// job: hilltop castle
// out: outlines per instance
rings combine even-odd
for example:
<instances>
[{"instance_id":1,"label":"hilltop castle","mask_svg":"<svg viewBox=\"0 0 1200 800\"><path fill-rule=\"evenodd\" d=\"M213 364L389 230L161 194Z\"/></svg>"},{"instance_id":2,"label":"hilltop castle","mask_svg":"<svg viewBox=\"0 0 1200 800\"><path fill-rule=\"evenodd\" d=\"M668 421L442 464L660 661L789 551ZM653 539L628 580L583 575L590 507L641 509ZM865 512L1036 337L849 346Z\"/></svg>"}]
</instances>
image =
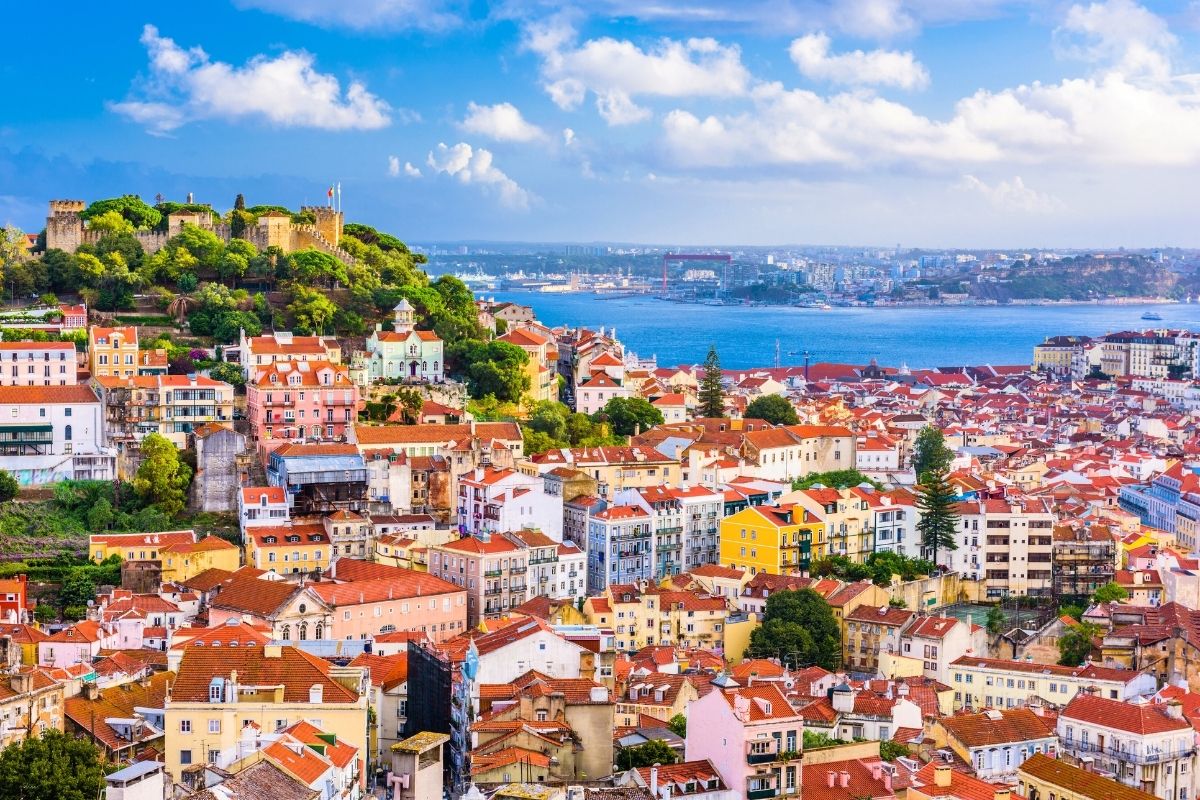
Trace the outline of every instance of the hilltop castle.
<instances>
[{"instance_id":1,"label":"hilltop castle","mask_svg":"<svg viewBox=\"0 0 1200 800\"><path fill-rule=\"evenodd\" d=\"M344 220L342 211L322 206L303 206L300 211L311 214L316 220L313 224L296 223L287 215L273 210L258 217L257 225L246 228L243 238L262 250L274 246L286 253L309 248L324 252L347 264L352 264L355 259L340 247ZM83 200L50 200L46 227L46 248L74 253L80 245L97 243L101 236L99 232L90 230L81 215L86 206ZM166 230L138 230L133 233L147 254L153 254L163 247L169 239L179 234L185 225L194 225L212 232L227 243L232 237L230 226L215 222L209 206L204 206L205 210L181 210L168 214Z\"/></svg>"}]
</instances>

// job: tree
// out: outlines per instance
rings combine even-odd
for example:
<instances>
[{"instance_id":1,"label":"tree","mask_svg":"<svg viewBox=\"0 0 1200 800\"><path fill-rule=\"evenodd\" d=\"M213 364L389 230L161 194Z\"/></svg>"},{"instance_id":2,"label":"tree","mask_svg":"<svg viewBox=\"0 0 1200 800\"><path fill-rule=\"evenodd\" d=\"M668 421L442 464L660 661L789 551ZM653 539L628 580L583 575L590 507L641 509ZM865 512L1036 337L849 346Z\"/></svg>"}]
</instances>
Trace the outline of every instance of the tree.
<instances>
[{"instance_id":1,"label":"tree","mask_svg":"<svg viewBox=\"0 0 1200 800\"><path fill-rule=\"evenodd\" d=\"M1110 582L1097 589L1092 598L1093 603L1098 604L1124 600L1128 597L1128 592L1121 586L1114 582Z\"/></svg>"},{"instance_id":2,"label":"tree","mask_svg":"<svg viewBox=\"0 0 1200 800\"><path fill-rule=\"evenodd\" d=\"M686 738L687 722L686 714L680 713L675 715L668 720L668 728L677 735L682 738Z\"/></svg>"},{"instance_id":3,"label":"tree","mask_svg":"<svg viewBox=\"0 0 1200 800\"><path fill-rule=\"evenodd\" d=\"M298 285L293 288L292 301L286 309L295 321L295 326L299 332L307 334L322 334L337 312L337 307L324 293Z\"/></svg>"},{"instance_id":4,"label":"tree","mask_svg":"<svg viewBox=\"0 0 1200 800\"><path fill-rule=\"evenodd\" d=\"M924 482L919 489L915 505L921 516L916 526L924 548L931 552L933 561L936 565L939 549L957 550L956 534L958 527L959 515L956 506L957 498L955 490L948 482L944 471L925 472Z\"/></svg>"},{"instance_id":5,"label":"tree","mask_svg":"<svg viewBox=\"0 0 1200 800\"><path fill-rule=\"evenodd\" d=\"M231 237L240 239L245 237L245 234L248 227L256 222L255 217L246 211L245 200L243 195L240 193L236 195L234 207L230 214L230 229Z\"/></svg>"},{"instance_id":6,"label":"tree","mask_svg":"<svg viewBox=\"0 0 1200 800\"><path fill-rule=\"evenodd\" d=\"M181 461L179 451L171 441L157 433L150 433L142 442L141 450L143 459L132 482L133 487L147 504L151 504L168 516L173 517L179 514L185 506L186 494L191 476L191 469Z\"/></svg>"},{"instance_id":7,"label":"tree","mask_svg":"<svg viewBox=\"0 0 1200 800\"><path fill-rule=\"evenodd\" d=\"M907 757L911 754L909 749L905 744L890 740L884 740L880 742L880 759L890 762L894 761L899 757Z\"/></svg>"},{"instance_id":8,"label":"tree","mask_svg":"<svg viewBox=\"0 0 1200 800\"><path fill-rule=\"evenodd\" d=\"M89 229L98 232L111 234L132 233L135 229L134 225L122 216L118 211L110 210L91 218L88 225Z\"/></svg>"},{"instance_id":9,"label":"tree","mask_svg":"<svg viewBox=\"0 0 1200 800\"><path fill-rule=\"evenodd\" d=\"M529 357L525 351L513 344L497 341L487 342L467 340L454 343L452 348L466 376L470 397L481 398L491 394L498 402L519 402L529 387L530 378L526 367Z\"/></svg>"},{"instance_id":10,"label":"tree","mask_svg":"<svg viewBox=\"0 0 1200 800\"><path fill-rule=\"evenodd\" d=\"M28 736L18 744L12 744L0 751L0 796L10 800L93 800L104 793L104 771L98 748L86 739L77 739L50 728L39 736Z\"/></svg>"},{"instance_id":11,"label":"tree","mask_svg":"<svg viewBox=\"0 0 1200 800\"><path fill-rule=\"evenodd\" d=\"M761 419L775 425L793 425L799 422L795 407L783 396L772 394L758 397L749 403L744 414L745 419Z\"/></svg>"},{"instance_id":12,"label":"tree","mask_svg":"<svg viewBox=\"0 0 1200 800\"><path fill-rule=\"evenodd\" d=\"M664 422L662 413L648 401L639 397L615 397L607 402L605 406L594 418L598 421L606 420L610 422L615 433L624 436L630 436L639 431L643 432Z\"/></svg>"},{"instance_id":13,"label":"tree","mask_svg":"<svg viewBox=\"0 0 1200 800\"><path fill-rule=\"evenodd\" d=\"M1002 635L1007 624L1007 618L1002 609L998 605L992 607L987 614L986 627L989 634L996 636Z\"/></svg>"},{"instance_id":14,"label":"tree","mask_svg":"<svg viewBox=\"0 0 1200 800\"><path fill-rule=\"evenodd\" d=\"M18 482L11 473L5 470L0 470L0 503L7 503L16 497L20 490L20 486Z\"/></svg>"},{"instance_id":15,"label":"tree","mask_svg":"<svg viewBox=\"0 0 1200 800\"><path fill-rule=\"evenodd\" d=\"M238 365L228 362L221 362L209 369L209 378L227 383L236 388L244 387L245 383L245 376L243 371Z\"/></svg>"},{"instance_id":16,"label":"tree","mask_svg":"<svg viewBox=\"0 0 1200 800\"><path fill-rule=\"evenodd\" d=\"M1074 626L1069 626L1065 632L1059 637L1058 644L1060 655L1058 664L1065 666L1078 666L1082 665L1092 650L1095 638L1102 633L1102 628L1092 623L1079 623Z\"/></svg>"},{"instance_id":17,"label":"tree","mask_svg":"<svg viewBox=\"0 0 1200 800\"><path fill-rule=\"evenodd\" d=\"M620 769L627 770L643 767L650 767L656 764L663 765L676 763L677 756L674 750L662 740L651 740L641 745L620 749L617 758L617 764Z\"/></svg>"},{"instance_id":18,"label":"tree","mask_svg":"<svg viewBox=\"0 0 1200 800\"><path fill-rule=\"evenodd\" d=\"M58 594L59 604L65 608L78 607L86 608L87 604L95 599L97 587L87 567L77 567L70 570L61 582Z\"/></svg>"},{"instance_id":19,"label":"tree","mask_svg":"<svg viewBox=\"0 0 1200 800\"><path fill-rule=\"evenodd\" d=\"M763 623L751 633L749 652L755 657L777 657L790 668L815 664L831 671L839 669L841 664L841 643L840 628L827 601L813 590L806 588L798 590L783 590L771 594L767 601Z\"/></svg>"},{"instance_id":20,"label":"tree","mask_svg":"<svg viewBox=\"0 0 1200 800\"><path fill-rule=\"evenodd\" d=\"M804 477L793 480L792 486L793 490L808 489L818 484L828 488L850 488L859 486L865 483L880 491L884 489L884 485L855 469L844 469L818 473L810 473Z\"/></svg>"},{"instance_id":21,"label":"tree","mask_svg":"<svg viewBox=\"0 0 1200 800\"><path fill-rule=\"evenodd\" d=\"M163 220L162 213L144 202L138 195L124 195L120 197L99 200L92 202L80 215L85 221L114 210L138 229L151 229L157 227Z\"/></svg>"},{"instance_id":22,"label":"tree","mask_svg":"<svg viewBox=\"0 0 1200 800\"><path fill-rule=\"evenodd\" d=\"M721 378L721 370L719 356L714 344L709 351L704 364L704 369L699 388L699 416L707 418L719 418L725 416L724 407L724 393Z\"/></svg>"},{"instance_id":23,"label":"tree","mask_svg":"<svg viewBox=\"0 0 1200 800\"><path fill-rule=\"evenodd\" d=\"M948 471L954 454L945 444L944 436L941 430L931 425L927 425L918 433L913 450L913 465L916 476L922 481L926 472Z\"/></svg>"}]
</instances>

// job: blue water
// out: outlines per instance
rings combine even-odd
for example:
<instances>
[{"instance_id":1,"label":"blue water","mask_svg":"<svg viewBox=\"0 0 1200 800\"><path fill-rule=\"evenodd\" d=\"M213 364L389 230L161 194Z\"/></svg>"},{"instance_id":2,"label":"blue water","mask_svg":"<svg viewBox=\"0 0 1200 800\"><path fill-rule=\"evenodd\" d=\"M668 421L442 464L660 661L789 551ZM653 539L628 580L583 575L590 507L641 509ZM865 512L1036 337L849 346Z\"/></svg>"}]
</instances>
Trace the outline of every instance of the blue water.
<instances>
[{"instance_id":1,"label":"blue water","mask_svg":"<svg viewBox=\"0 0 1200 800\"><path fill-rule=\"evenodd\" d=\"M919 367L1029 364L1033 346L1049 335L1098 335L1115 331L1168 327L1200 330L1200 304L851 308L837 308L827 311L786 307L707 306L672 303L648 297L609 299L593 294L548 294L533 292L486 292L486 296L533 306L540 321L550 326L567 325L595 328L615 326L624 346L642 356L657 355L660 365L691 364L702 362L711 343L717 345L723 367L737 369L774 365L776 338L780 343L782 365L803 365L803 351L809 350L813 362L865 364L874 357L882 365ZM1144 321L1139 318L1150 309L1162 315L1162 321Z\"/></svg>"}]
</instances>

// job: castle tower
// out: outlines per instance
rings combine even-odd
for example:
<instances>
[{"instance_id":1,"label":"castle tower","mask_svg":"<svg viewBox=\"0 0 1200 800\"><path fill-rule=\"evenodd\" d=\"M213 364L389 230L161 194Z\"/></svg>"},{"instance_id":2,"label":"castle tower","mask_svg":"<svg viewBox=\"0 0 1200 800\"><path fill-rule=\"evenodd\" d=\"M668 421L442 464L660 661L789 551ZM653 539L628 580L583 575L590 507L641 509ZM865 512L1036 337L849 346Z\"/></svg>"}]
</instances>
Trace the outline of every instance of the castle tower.
<instances>
[{"instance_id":1,"label":"castle tower","mask_svg":"<svg viewBox=\"0 0 1200 800\"><path fill-rule=\"evenodd\" d=\"M313 213L315 220L314 228L334 247L339 247L344 221L344 217L342 212L326 206L303 206L301 211Z\"/></svg>"},{"instance_id":2,"label":"castle tower","mask_svg":"<svg viewBox=\"0 0 1200 800\"><path fill-rule=\"evenodd\" d=\"M407 335L415 328L414 316L415 317L413 306L403 297L394 309L394 320L393 327L396 332Z\"/></svg>"},{"instance_id":3,"label":"castle tower","mask_svg":"<svg viewBox=\"0 0 1200 800\"><path fill-rule=\"evenodd\" d=\"M82 242L84 225L81 214L87 205L82 200L50 200L49 205L49 213L46 223L46 249L60 249L69 253L74 253Z\"/></svg>"}]
</instances>

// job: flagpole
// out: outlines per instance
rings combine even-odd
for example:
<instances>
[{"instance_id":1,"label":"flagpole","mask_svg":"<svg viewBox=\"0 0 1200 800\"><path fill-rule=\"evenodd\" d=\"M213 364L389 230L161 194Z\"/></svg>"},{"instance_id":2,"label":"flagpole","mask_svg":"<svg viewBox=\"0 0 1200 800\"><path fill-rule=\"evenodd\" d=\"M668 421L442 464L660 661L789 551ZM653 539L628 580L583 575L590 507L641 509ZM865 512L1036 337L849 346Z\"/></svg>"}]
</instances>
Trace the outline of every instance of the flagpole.
<instances>
[{"instance_id":1,"label":"flagpole","mask_svg":"<svg viewBox=\"0 0 1200 800\"><path fill-rule=\"evenodd\" d=\"M337 209L339 213L342 211L342 192L340 180L337 184Z\"/></svg>"}]
</instances>

